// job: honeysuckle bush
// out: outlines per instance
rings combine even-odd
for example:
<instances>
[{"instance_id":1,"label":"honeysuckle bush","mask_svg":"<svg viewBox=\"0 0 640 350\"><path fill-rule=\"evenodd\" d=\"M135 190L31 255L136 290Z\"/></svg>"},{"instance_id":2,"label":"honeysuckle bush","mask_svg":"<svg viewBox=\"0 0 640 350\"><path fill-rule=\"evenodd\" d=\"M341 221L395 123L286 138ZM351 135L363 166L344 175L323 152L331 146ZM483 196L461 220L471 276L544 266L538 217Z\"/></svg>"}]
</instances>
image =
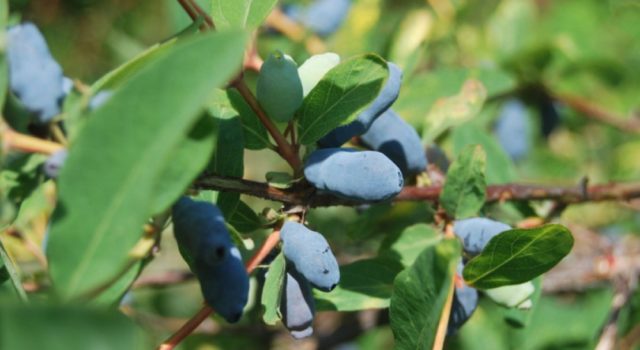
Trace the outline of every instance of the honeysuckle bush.
<instances>
[{"instance_id":1,"label":"honeysuckle bush","mask_svg":"<svg viewBox=\"0 0 640 350\"><path fill-rule=\"evenodd\" d=\"M636 234L640 229L638 206L640 170L637 111L640 82L640 7L632 1L560 0L431 1L423 2L368 0L276 1L272 0L142 1L139 9L124 4L69 1L40 7L36 1L0 1L0 102L2 106L2 168L0 172L0 349L143 349L156 347L287 348L437 349L586 348L634 347L638 335ZM103 21L114 21L108 36ZM97 51L104 44L112 53Z\"/></svg>"}]
</instances>

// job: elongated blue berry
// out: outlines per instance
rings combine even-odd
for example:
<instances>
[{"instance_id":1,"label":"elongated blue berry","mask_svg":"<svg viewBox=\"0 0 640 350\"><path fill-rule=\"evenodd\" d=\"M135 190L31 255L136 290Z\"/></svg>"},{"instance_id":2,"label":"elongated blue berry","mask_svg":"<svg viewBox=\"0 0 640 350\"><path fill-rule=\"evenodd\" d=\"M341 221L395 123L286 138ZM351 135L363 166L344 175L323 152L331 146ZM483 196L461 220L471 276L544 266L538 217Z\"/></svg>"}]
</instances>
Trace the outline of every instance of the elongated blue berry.
<instances>
[{"instance_id":1,"label":"elongated blue berry","mask_svg":"<svg viewBox=\"0 0 640 350\"><path fill-rule=\"evenodd\" d=\"M9 83L11 91L15 94L24 106L33 116L35 121L39 123L46 123L60 113L60 104L65 95L62 69L52 56L49 50L44 38L35 25L30 22L8 28L7 34L7 47L6 51L9 69Z\"/></svg>"},{"instance_id":2,"label":"elongated blue berry","mask_svg":"<svg viewBox=\"0 0 640 350\"><path fill-rule=\"evenodd\" d=\"M173 220L174 232L181 254L199 280L205 301L219 314L229 322L236 322L240 319L244 307L248 301L249 283L248 277L238 250L232 242L221 212L216 206L208 202L194 201L187 197L183 197L173 206Z\"/></svg>"},{"instance_id":3,"label":"elongated blue berry","mask_svg":"<svg viewBox=\"0 0 640 350\"><path fill-rule=\"evenodd\" d=\"M304 173L307 180L317 189L328 192L343 198L361 201L382 201L396 196L401 190L403 186L403 175L399 168L382 153L374 151L358 151L351 149L331 148L317 150L310 155L305 164Z\"/></svg>"},{"instance_id":4,"label":"elongated blue berry","mask_svg":"<svg viewBox=\"0 0 640 350\"><path fill-rule=\"evenodd\" d=\"M402 79L402 71L398 66L388 61L389 76L387 81L375 100L371 103L367 109L360 113L354 121L346 125L341 126L333 130L318 141L318 145L323 148L339 147L352 138L352 137L360 135L366 132L377 118L389 108L396 100L400 90Z\"/></svg>"},{"instance_id":5,"label":"elongated blue berry","mask_svg":"<svg viewBox=\"0 0 640 350\"><path fill-rule=\"evenodd\" d=\"M313 332L312 324L315 312L315 305L312 292L308 281L292 267L287 267L286 276L280 303L280 308L283 323L294 338L298 339L310 336Z\"/></svg>"},{"instance_id":6,"label":"elongated blue berry","mask_svg":"<svg viewBox=\"0 0 640 350\"><path fill-rule=\"evenodd\" d=\"M455 286L454 297L448 325L448 334L453 334L470 318L477 307L479 298L477 290L461 282L461 284ZM464 264L461 261L457 268L458 272L458 281L463 281L462 277L461 277Z\"/></svg>"},{"instance_id":7,"label":"elongated blue berry","mask_svg":"<svg viewBox=\"0 0 640 350\"><path fill-rule=\"evenodd\" d=\"M529 136L530 127L527 115L526 108L523 103L518 100L513 99L506 102L503 106L495 125L495 131L498 141L508 155L514 160L519 160L523 158L528 154L530 149Z\"/></svg>"},{"instance_id":8,"label":"elongated blue berry","mask_svg":"<svg viewBox=\"0 0 640 350\"><path fill-rule=\"evenodd\" d=\"M425 171L427 164L427 157L420 138L415 129L395 113L392 109L388 109L379 117L375 120L367 132L361 136L362 142L371 148L384 154L396 164L401 170L405 176L411 175Z\"/></svg>"},{"instance_id":9,"label":"elongated blue berry","mask_svg":"<svg viewBox=\"0 0 640 350\"><path fill-rule=\"evenodd\" d=\"M347 15L351 4L351 0L314 0L311 4L305 7L297 5L292 5L285 8L285 13L293 19L300 22L312 31L321 36L327 36L335 32L340 27Z\"/></svg>"},{"instance_id":10,"label":"elongated blue berry","mask_svg":"<svg viewBox=\"0 0 640 350\"><path fill-rule=\"evenodd\" d=\"M492 238L500 233L512 229L509 225L500 222L485 218L476 217L460 220L454 222L454 234L462 241L464 251L472 256L478 255Z\"/></svg>"},{"instance_id":11,"label":"elongated blue berry","mask_svg":"<svg viewBox=\"0 0 640 350\"><path fill-rule=\"evenodd\" d=\"M281 230L281 237L283 244L283 251L285 257L301 275L305 277L314 287L324 291L330 291L338 284L340 277L340 272L338 263L326 239L319 233L311 230L301 224L291 221L287 221L283 226Z\"/></svg>"}]
</instances>

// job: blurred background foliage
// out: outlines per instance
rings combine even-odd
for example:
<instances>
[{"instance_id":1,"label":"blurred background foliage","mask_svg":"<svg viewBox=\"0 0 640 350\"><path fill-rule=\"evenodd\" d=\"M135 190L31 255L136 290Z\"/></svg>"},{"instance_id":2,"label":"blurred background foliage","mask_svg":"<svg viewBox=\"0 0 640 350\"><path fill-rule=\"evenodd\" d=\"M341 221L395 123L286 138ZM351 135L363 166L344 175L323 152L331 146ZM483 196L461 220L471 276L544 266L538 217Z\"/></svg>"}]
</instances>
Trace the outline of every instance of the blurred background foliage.
<instances>
[{"instance_id":1,"label":"blurred background foliage","mask_svg":"<svg viewBox=\"0 0 640 350\"><path fill-rule=\"evenodd\" d=\"M634 0L355 0L341 29L312 46L312 51L334 51L345 57L373 51L404 68L403 90L394 109L426 136L437 113L438 100L458 96L463 101L449 100L465 114L466 103L479 96L462 88L466 81L476 78L486 90L486 101L479 112L460 117L454 128L431 139L451 160L467 144L481 143L488 155L488 183L525 182L577 186L584 176L592 183L640 180L640 65L640 1ZM530 314L516 316L486 299L459 333L448 337L447 349L591 349L608 317L613 293L610 285L592 276L602 256L632 257L639 249L640 201L639 202L571 205L562 215L561 222L571 228L578 242L573 254L543 281L544 294ZM31 20L39 26L67 76L90 83L153 44L170 37L191 23L175 0L10 0L12 20ZM394 344L385 310L350 313L321 312L316 321L317 337L296 343L283 330L262 325L260 309L252 300L249 312L238 325L230 326L213 317L181 346L185 349L388 349ZM357 208L329 208L310 211L310 227L327 235L342 264L374 255L381 241L393 236L410 224L430 221L434 210L424 203L399 203ZM122 310L149 331L156 344L201 307L201 297L196 281L188 278L186 282L170 286L138 286L124 300ZM494 127L506 100L522 100L528 127L523 135L530 148L524 157L512 160L494 136ZM42 239L51 207L51 183L44 183L23 204L14 227L38 244ZM308 35L302 40L292 40L267 24L258 31L259 52L264 56L277 48L290 54L299 64L311 55ZM167 235L160 253L143 273L142 281L189 271L177 252L173 238ZM28 282L41 278L42 268L30 247L5 231L1 237ZM286 164L267 151L246 151L245 178L264 181L264 170L286 169ZM487 207L486 214L513 224L527 217L526 213L539 214L551 210L546 203L522 206L498 203ZM633 348L633 340L639 339L640 297L636 295L621 314L618 332L626 348ZM594 104L615 118L614 122L637 127L617 127L608 121L590 117L562 101L567 96L579 98L582 103ZM256 211L278 204L244 197ZM23 173L3 174L3 181L16 181ZM41 160L26 160L20 171L24 172ZM258 245L264 232L252 235ZM210 8L208 1L199 1L203 8ZM450 109L444 117L456 119Z\"/></svg>"}]
</instances>

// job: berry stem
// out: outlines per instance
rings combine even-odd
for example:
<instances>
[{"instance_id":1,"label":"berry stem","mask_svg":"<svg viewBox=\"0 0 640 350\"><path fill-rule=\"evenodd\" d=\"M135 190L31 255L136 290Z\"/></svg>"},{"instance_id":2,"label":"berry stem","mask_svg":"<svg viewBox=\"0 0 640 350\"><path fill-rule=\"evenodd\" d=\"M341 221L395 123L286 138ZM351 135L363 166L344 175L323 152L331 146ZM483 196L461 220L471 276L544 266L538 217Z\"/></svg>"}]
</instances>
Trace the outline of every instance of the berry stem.
<instances>
[{"instance_id":1,"label":"berry stem","mask_svg":"<svg viewBox=\"0 0 640 350\"><path fill-rule=\"evenodd\" d=\"M9 127L4 121L0 121L0 138L2 141L2 148L4 152L13 151L18 151L28 153L39 153L47 155L51 155L56 152L64 149L64 146L58 143L37 138L32 136L19 133Z\"/></svg>"},{"instance_id":2,"label":"berry stem","mask_svg":"<svg viewBox=\"0 0 640 350\"><path fill-rule=\"evenodd\" d=\"M271 121L259 104L257 100L246 84L243 79L243 71L238 76L230 82L230 86L236 88L258 117L278 146L277 152L293 167L295 173L298 173L302 167L302 163L295 149L286 140L277 128ZM190 17L194 20L199 16L205 18L205 22L210 30L215 30L215 24L210 16L192 0L177 0ZM262 61L257 54L257 49L254 49L254 43L252 42L243 63L243 69L247 68L247 66L251 69L255 70L260 68Z\"/></svg>"},{"instance_id":3,"label":"berry stem","mask_svg":"<svg viewBox=\"0 0 640 350\"><path fill-rule=\"evenodd\" d=\"M189 335L205 320L215 311L210 306L205 305L193 316L177 331L158 347L158 350L172 350L184 339ZM273 231L266 239L262 245L254 255L249 260L246 265L246 271L250 274L278 244L280 240L280 229L278 228Z\"/></svg>"},{"instance_id":4,"label":"berry stem","mask_svg":"<svg viewBox=\"0 0 640 350\"><path fill-rule=\"evenodd\" d=\"M297 171L302 168L302 163L296 151L286 140L282 134L269 118L259 104L257 100L246 84L241 76L240 76L232 82L231 86L237 89L238 91L261 121L278 146L278 152L290 165L295 171Z\"/></svg>"},{"instance_id":5,"label":"berry stem","mask_svg":"<svg viewBox=\"0 0 640 350\"><path fill-rule=\"evenodd\" d=\"M591 119L616 128L627 133L631 133L640 134L640 117L636 116L631 116L631 118L626 118L622 116L616 115L593 103L581 97L560 94L556 94L551 97L557 101L566 105L577 112Z\"/></svg>"}]
</instances>

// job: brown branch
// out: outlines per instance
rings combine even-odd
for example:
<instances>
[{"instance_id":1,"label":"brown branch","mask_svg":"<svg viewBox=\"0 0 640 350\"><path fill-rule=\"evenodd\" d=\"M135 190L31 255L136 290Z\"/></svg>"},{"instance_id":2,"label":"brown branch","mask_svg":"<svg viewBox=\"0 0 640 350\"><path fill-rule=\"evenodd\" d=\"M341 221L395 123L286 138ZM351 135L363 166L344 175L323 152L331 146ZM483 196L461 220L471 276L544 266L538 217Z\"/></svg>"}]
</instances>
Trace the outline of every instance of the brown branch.
<instances>
[{"instance_id":1,"label":"brown branch","mask_svg":"<svg viewBox=\"0 0 640 350\"><path fill-rule=\"evenodd\" d=\"M297 152L286 140L275 125L271 121L264 111L251 91L244 81L242 70L229 84L232 87L236 88L240 94L258 117L276 143L277 147L277 152L289 163L296 173L300 171L302 164ZM210 16L192 0L177 0L190 17L194 20L199 16L203 17L207 25L209 30L215 30L215 24ZM256 59L257 52L250 48L245 55L249 54L248 61L246 56L243 63L243 70L248 64L255 69L262 65L259 55Z\"/></svg>"},{"instance_id":2,"label":"brown branch","mask_svg":"<svg viewBox=\"0 0 640 350\"><path fill-rule=\"evenodd\" d=\"M195 0L188 0L188 1L192 7L198 14L198 15L203 17L205 22L212 30L215 29L215 25L212 19L207 12L202 9Z\"/></svg>"},{"instance_id":3,"label":"brown branch","mask_svg":"<svg viewBox=\"0 0 640 350\"><path fill-rule=\"evenodd\" d=\"M304 44L308 52L312 54L318 54L326 51L326 46L322 39L313 34L309 34L303 26L291 19L279 9L276 7L269 15L266 19L266 24L280 32L293 41Z\"/></svg>"},{"instance_id":4,"label":"brown branch","mask_svg":"<svg viewBox=\"0 0 640 350\"><path fill-rule=\"evenodd\" d=\"M64 148L64 146L58 143L38 138L28 135L19 133L14 130L5 123L4 120L0 120L0 139L2 143L2 148L3 152L16 151L30 153L39 153L47 155L51 155Z\"/></svg>"},{"instance_id":5,"label":"brown branch","mask_svg":"<svg viewBox=\"0 0 640 350\"><path fill-rule=\"evenodd\" d=\"M634 117L628 119L610 112L599 106L581 97L558 94L553 96L555 100L564 104L587 117L598 122L612 126L625 132L640 133L640 118Z\"/></svg>"},{"instance_id":6,"label":"brown branch","mask_svg":"<svg viewBox=\"0 0 640 350\"><path fill-rule=\"evenodd\" d=\"M259 104L256 98L246 84L241 76L240 76L232 82L231 86L237 89L238 91L258 117L278 146L278 152L290 165L297 173L302 167L302 163L295 149L287 142L285 138L275 125L272 122Z\"/></svg>"},{"instance_id":7,"label":"brown branch","mask_svg":"<svg viewBox=\"0 0 640 350\"><path fill-rule=\"evenodd\" d=\"M132 286L133 289L146 288L158 288L165 287L169 285L174 285L192 280L196 277L191 272L187 271L171 271L160 275L142 276L135 281Z\"/></svg>"},{"instance_id":8,"label":"brown branch","mask_svg":"<svg viewBox=\"0 0 640 350\"><path fill-rule=\"evenodd\" d=\"M583 185L564 187L527 184L515 184L491 185L487 187L486 202L508 201L553 200L564 203L573 203L607 201L622 201L640 198L640 182L632 183L613 183L588 186ZM270 186L266 183L215 175L205 175L194 182L193 187L197 189L220 190L230 191L292 205L307 205L311 207L321 207L341 205L352 205L363 204L362 202L344 199L328 194L322 194L315 191L309 184L304 182L296 183L288 189L281 189ZM394 200L399 201L426 201L437 202L443 187L439 186L418 187L412 186L406 186Z\"/></svg>"}]
</instances>

